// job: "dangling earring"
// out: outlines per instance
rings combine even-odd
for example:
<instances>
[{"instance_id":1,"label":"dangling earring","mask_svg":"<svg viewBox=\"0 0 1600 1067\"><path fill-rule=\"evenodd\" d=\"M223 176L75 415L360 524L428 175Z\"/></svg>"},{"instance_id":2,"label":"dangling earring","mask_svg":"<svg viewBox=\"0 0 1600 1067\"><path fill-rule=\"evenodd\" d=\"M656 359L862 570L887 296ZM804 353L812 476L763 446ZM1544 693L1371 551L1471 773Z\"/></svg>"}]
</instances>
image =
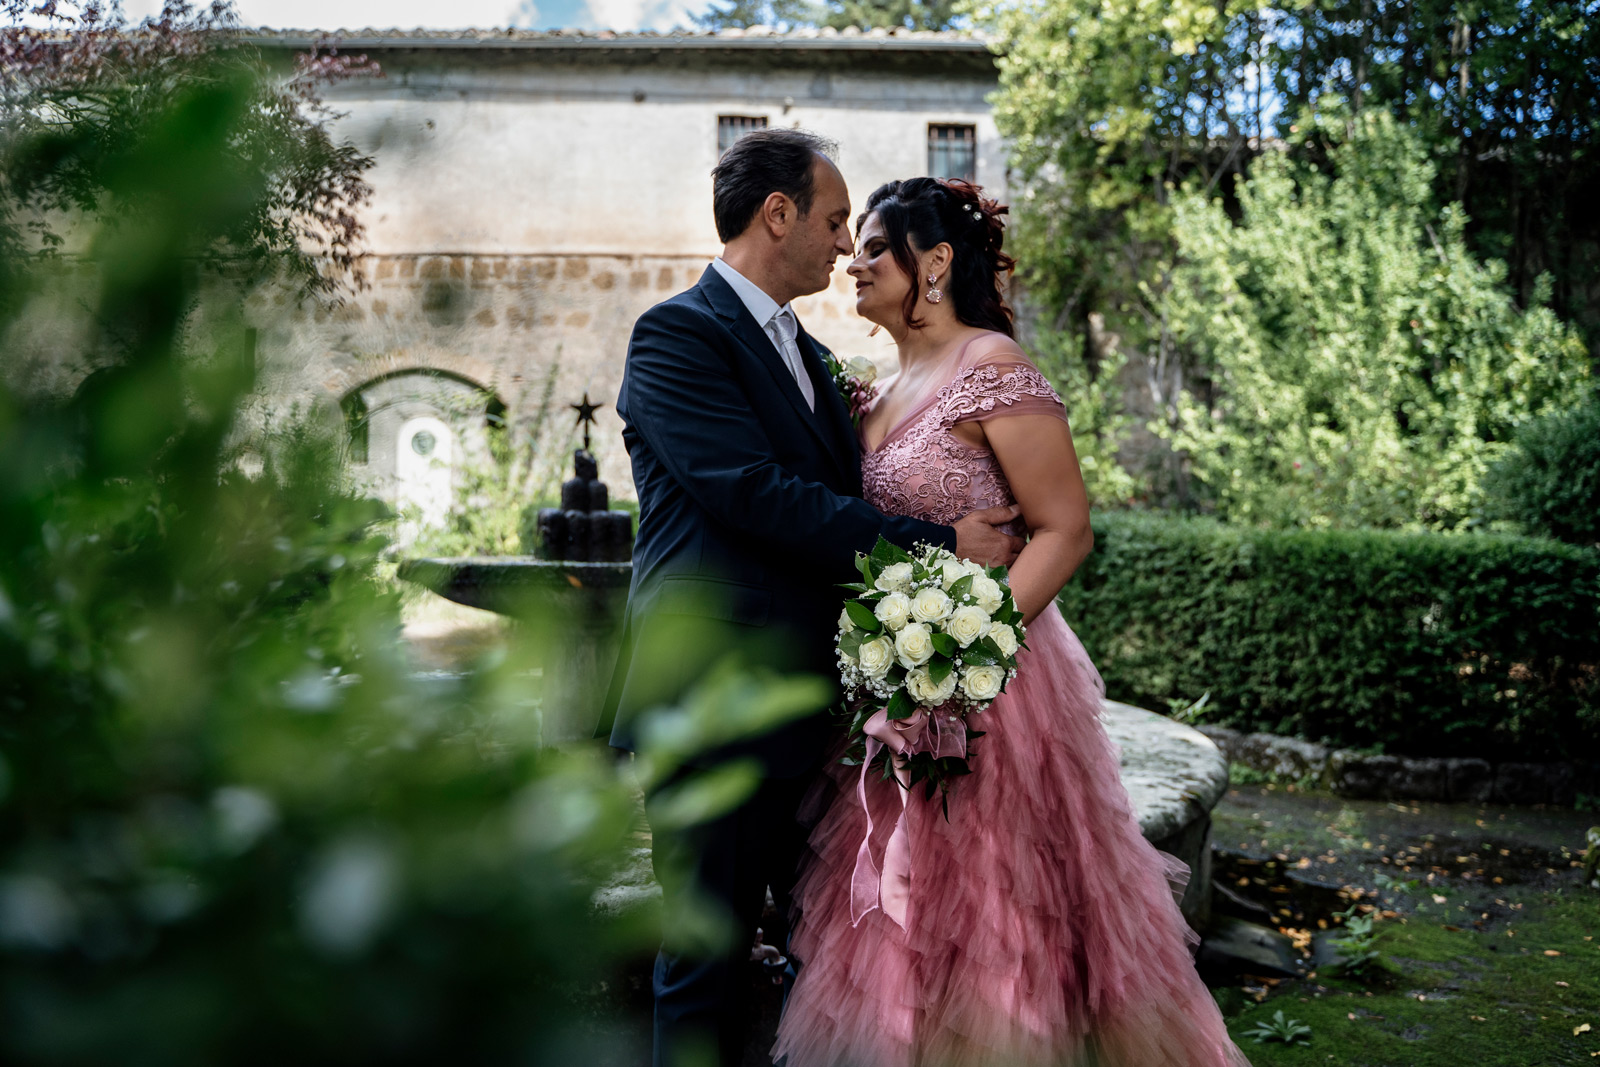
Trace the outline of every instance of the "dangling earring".
<instances>
[{"instance_id":1,"label":"dangling earring","mask_svg":"<svg viewBox=\"0 0 1600 1067\"><path fill-rule=\"evenodd\" d=\"M931 273L928 277L929 288L926 294L926 298L929 303L936 304L942 300L943 294L936 284L937 278L935 274Z\"/></svg>"}]
</instances>

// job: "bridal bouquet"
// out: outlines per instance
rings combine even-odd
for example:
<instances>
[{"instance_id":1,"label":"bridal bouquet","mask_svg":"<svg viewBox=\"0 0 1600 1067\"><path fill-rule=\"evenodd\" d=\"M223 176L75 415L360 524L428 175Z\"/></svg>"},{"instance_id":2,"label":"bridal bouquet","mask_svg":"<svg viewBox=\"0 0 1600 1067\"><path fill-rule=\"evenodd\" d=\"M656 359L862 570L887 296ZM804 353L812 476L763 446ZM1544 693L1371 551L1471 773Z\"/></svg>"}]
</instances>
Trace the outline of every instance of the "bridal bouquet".
<instances>
[{"instance_id":1,"label":"bridal bouquet","mask_svg":"<svg viewBox=\"0 0 1600 1067\"><path fill-rule=\"evenodd\" d=\"M987 708L1016 674L1016 654L1023 645L1022 614L1013 602L1005 567L986 568L957 557L947 549L918 544L911 553L880 538L872 553L857 556L863 581L844 587L858 594L843 605L836 642L841 678L852 711L849 765L870 764L885 751L884 776L896 776L906 788L926 780L928 796L947 790L950 779L968 773L969 741L982 734L970 727L966 717Z\"/></svg>"}]
</instances>

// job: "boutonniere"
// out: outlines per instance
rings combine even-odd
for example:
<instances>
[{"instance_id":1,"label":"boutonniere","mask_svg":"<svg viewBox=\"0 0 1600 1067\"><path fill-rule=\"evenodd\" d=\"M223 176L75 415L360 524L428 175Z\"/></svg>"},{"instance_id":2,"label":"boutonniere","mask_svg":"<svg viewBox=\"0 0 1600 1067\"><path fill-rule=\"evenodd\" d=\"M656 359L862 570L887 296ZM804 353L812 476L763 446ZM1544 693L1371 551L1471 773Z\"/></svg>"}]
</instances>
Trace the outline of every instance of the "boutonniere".
<instances>
[{"instance_id":1,"label":"boutonniere","mask_svg":"<svg viewBox=\"0 0 1600 1067\"><path fill-rule=\"evenodd\" d=\"M876 394L875 380L877 376L877 368L870 360L859 356L851 358L848 362L842 362L833 353L824 351L824 357L828 371L836 389L846 405L853 425L858 427Z\"/></svg>"}]
</instances>

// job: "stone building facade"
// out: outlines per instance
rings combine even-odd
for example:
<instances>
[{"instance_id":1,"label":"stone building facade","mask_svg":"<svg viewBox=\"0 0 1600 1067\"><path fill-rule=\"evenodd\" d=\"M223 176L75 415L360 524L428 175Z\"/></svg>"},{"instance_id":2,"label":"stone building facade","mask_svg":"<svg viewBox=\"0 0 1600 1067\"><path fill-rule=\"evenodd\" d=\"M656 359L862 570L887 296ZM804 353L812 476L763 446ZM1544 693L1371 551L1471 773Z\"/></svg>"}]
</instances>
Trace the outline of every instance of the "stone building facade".
<instances>
[{"instance_id":1,"label":"stone building facade","mask_svg":"<svg viewBox=\"0 0 1600 1067\"><path fill-rule=\"evenodd\" d=\"M373 202L367 211L370 287L338 308L262 315L257 354L264 392L279 407L342 409L354 435L353 456L382 491L433 509L451 482L436 471L484 454L482 435L503 428L549 457L547 475L557 472L575 440L567 404L585 392L605 404L594 437L602 475L624 499L632 486L613 408L632 322L649 306L694 283L717 250L709 174L723 146L751 127L796 125L838 141L838 161L858 208L882 181L930 173L964 176L1003 190L1006 158L985 97L997 86L993 59L982 40L959 34L831 32L686 34L360 32L339 34L341 48L377 59L385 77L344 82L328 98L344 115L335 131L375 157ZM891 347L853 315L853 290L840 262L830 290L796 303L806 327L840 354L886 359ZM303 50L313 39L301 33L262 33L255 42L266 50Z\"/></svg>"}]
</instances>

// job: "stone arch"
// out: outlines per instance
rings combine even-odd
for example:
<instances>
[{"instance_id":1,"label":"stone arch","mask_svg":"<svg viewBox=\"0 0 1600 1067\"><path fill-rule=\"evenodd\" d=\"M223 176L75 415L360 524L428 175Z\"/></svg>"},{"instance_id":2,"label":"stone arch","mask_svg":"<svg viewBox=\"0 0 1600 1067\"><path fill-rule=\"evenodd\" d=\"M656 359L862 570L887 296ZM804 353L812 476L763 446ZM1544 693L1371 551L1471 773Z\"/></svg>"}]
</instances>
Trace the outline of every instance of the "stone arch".
<instances>
[{"instance_id":1,"label":"stone arch","mask_svg":"<svg viewBox=\"0 0 1600 1067\"><path fill-rule=\"evenodd\" d=\"M453 368L390 362L386 367L367 362L362 367L367 373L337 393L348 436L351 472L373 492L395 505L406 519L399 532L402 543L413 540L425 527L441 524L457 500L463 470L492 461L497 439L506 432L506 403L495 388Z\"/></svg>"},{"instance_id":2,"label":"stone arch","mask_svg":"<svg viewBox=\"0 0 1600 1067\"><path fill-rule=\"evenodd\" d=\"M428 348L421 350L410 348L372 358L355 359L344 353L329 352L322 362L330 369L322 384L332 399L341 400L353 390L385 378L407 373L444 375L480 389L500 394L506 385L501 371L492 364L474 356L443 349Z\"/></svg>"}]
</instances>

